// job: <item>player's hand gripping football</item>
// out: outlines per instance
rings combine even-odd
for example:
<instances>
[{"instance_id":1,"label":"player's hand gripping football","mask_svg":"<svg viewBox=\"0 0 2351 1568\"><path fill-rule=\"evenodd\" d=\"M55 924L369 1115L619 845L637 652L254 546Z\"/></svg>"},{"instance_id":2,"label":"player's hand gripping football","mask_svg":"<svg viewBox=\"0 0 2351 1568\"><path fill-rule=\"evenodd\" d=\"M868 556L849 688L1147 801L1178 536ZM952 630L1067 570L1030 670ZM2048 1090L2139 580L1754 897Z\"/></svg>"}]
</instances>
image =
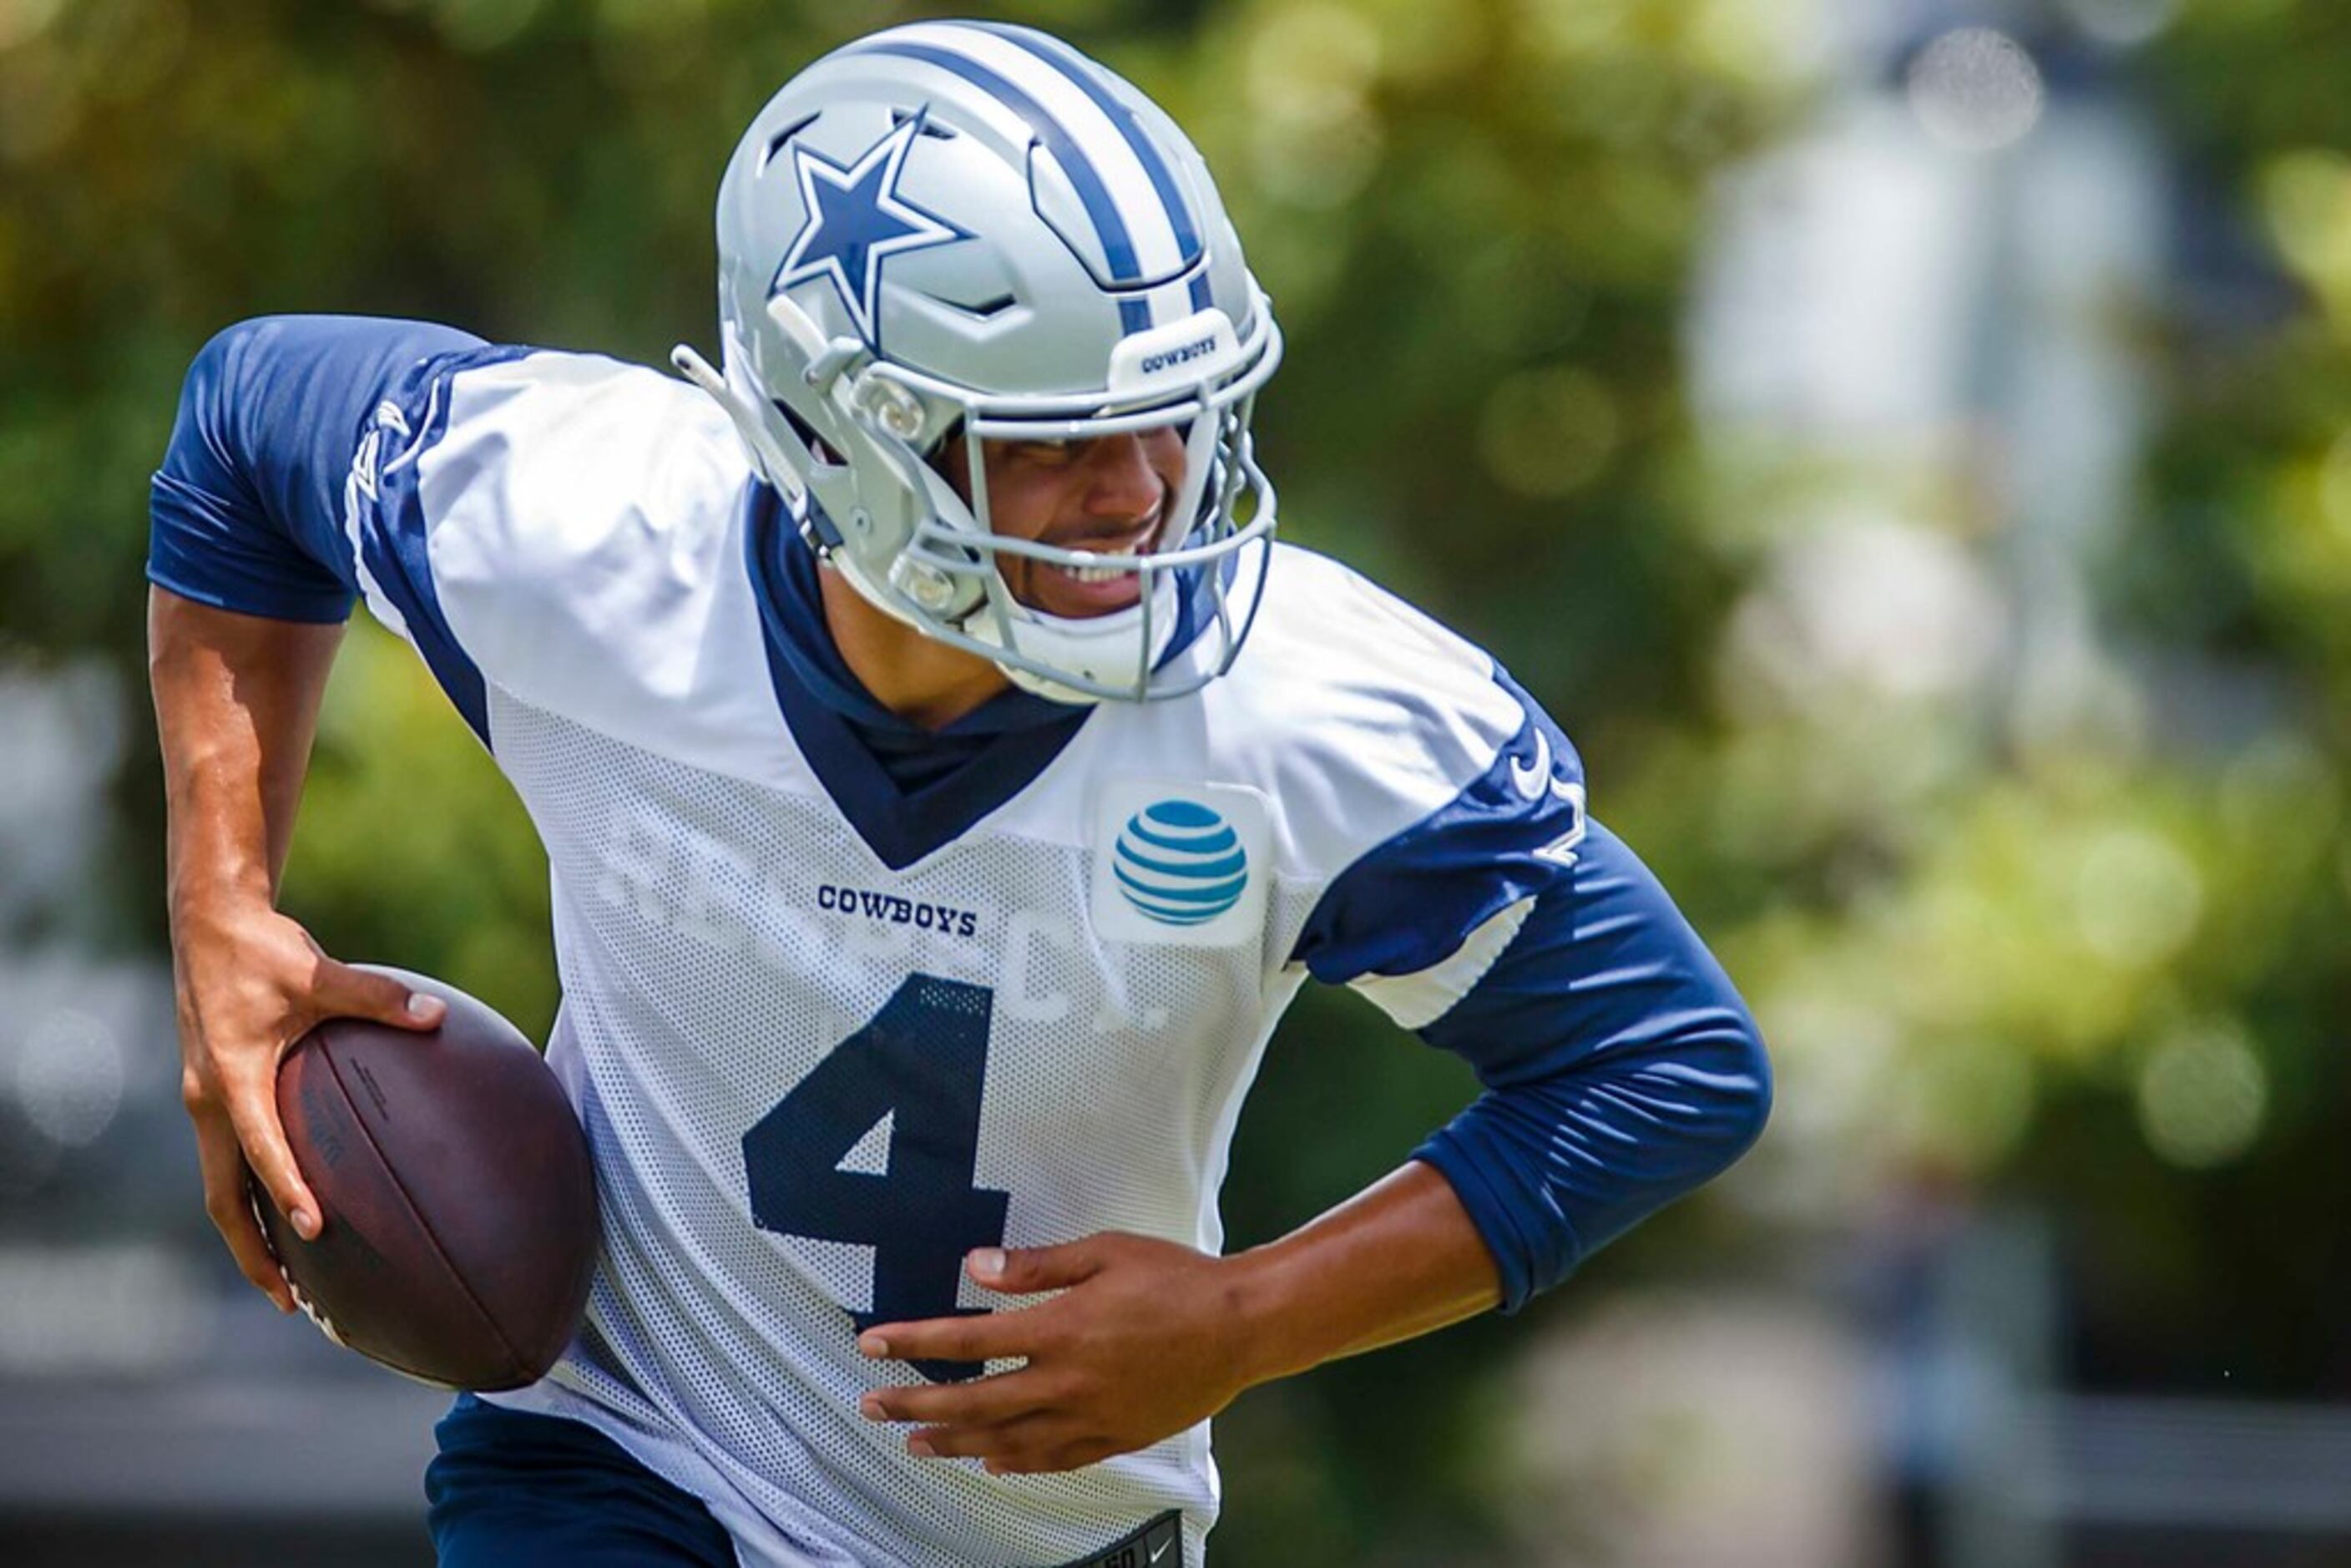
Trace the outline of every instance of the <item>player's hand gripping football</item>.
<instances>
[{"instance_id":1,"label":"player's hand gripping football","mask_svg":"<svg viewBox=\"0 0 2351 1568\"><path fill-rule=\"evenodd\" d=\"M294 1300L252 1210L246 1186L247 1166L306 1239L319 1235L322 1215L290 1152L277 1107L276 1079L279 1060L309 1029L328 1018L359 1017L420 1031L438 1024L445 1007L437 998L413 997L400 981L351 967L328 956L299 925L262 904L229 909L179 910L173 923L177 1021L183 1048L183 1099L195 1129L207 1213L246 1278L287 1312L294 1311Z\"/></svg>"},{"instance_id":2,"label":"player's hand gripping football","mask_svg":"<svg viewBox=\"0 0 2351 1568\"><path fill-rule=\"evenodd\" d=\"M873 1327L860 1337L860 1349L871 1358L968 1361L1026 1358L1018 1370L959 1384L883 1388L865 1395L860 1409L869 1420L921 1423L907 1439L908 1452L923 1458L979 1458L991 1474L1068 1470L1150 1445L1217 1414L1250 1382L1234 1335L1228 1261L1175 1243L1123 1233L1104 1233L1060 1246L1007 1251L983 1248L966 1262L974 1281L1011 1295L1059 1290L1061 1293L1024 1310Z\"/></svg>"}]
</instances>

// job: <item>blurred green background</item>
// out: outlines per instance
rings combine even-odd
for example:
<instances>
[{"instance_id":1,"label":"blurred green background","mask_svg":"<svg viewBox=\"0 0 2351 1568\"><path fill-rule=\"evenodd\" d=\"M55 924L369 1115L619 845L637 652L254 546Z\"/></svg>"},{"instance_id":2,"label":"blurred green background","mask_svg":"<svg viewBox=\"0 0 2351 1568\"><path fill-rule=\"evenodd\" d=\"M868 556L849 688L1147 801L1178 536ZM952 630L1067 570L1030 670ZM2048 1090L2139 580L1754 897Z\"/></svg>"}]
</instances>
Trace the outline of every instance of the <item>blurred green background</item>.
<instances>
[{"instance_id":1,"label":"blurred green background","mask_svg":"<svg viewBox=\"0 0 2351 1568\"><path fill-rule=\"evenodd\" d=\"M1774 1127L1745 1165L1530 1309L1249 1395L1224 1420L1223 1564L2294 1563L2351 1560L2346 1489L2351 1209L2351 838L2343 823L2351 727L2351 10L2332 0L1050 0L996 14L1060 30L1158 97L1205 151L1292 346L1258 419L1289 536L1352 561L1496 651L1580 741L1594 807L1657 867L1754 1003L1781 1075ZM826 47L921 9L716 0L0 0L0 1543L192 1563L234 1510L59 1478L50 1430L107 1400L131 1427L193 1383L345 1378L318 1357L280 1368L277 1325L214 1256L172 1090L158 779L141 675L145 489L195 348L241 316L309 309L407 316L649 362L715 338L710 201L735 134L775 86ZM338 667L285 900L330 950L440 973L543 1033L554 1005L543 861L518 806L406 650L362 625ZM1309 996L1285 1028L1245 1119L1226 1205L1236 1244L1274 1236L1387 1168L1475 1085L1349 998ZM282 1534L272 1561L360 1561L373 1492Z\"/></svg>"}]
</instances>

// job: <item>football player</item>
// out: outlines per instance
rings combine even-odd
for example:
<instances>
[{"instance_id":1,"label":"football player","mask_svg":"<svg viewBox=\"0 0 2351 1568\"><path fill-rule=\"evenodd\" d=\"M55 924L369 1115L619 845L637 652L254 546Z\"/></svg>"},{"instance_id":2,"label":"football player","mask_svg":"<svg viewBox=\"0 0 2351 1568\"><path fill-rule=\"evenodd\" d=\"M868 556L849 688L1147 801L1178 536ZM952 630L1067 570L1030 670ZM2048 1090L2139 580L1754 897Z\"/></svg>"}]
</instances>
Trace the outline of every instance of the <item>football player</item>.
<instances>
[{"instance_id":1,"label":"football player","mask_svg":"<svg viewBox=\"0 0 2351 1568\"><path fill-rule=\"evenodd\" d=\"M457 1401L427 1484L445 1563L1198 1564L1219 1500L1207 1422L1244 1387L1531 1299L1639 1219L1724 1168L1758 1135L1770 1093L1759 1037L1725 976L1645 868L1595 821L1569 739L1491 658L1336 563L1273 541L1275 496L1252 451L1249 413L1282 342L1200 158L1165 115L1111 71L1040 32L948 21L896 27L841 47L789 81L745 132L719 191L721 363L679 350L681 379L598 357L487 345L446 327L280 317L227 329L195 360L153 496L152 658L171 801L171 893L186 1077L211 1216L256 1286L289 1302L244 1196L247 1166L307 1235L321 1222L274 1114L269 1083L287 1042L339 1012L429 1028L436 1009L328 957L273 906L325 674L354 594L409 640L527 804L549 856L563 1005L547 1051L591 1140L607 1234L586 1325L554 1373L524 1392ZM1282 1009L1307 977L1350 987L1478 1071L1485 1094L1357 1197L1275 1243L1224 1257L1217 1197L1240 1103Z\"/></svg>"}]
</instances>

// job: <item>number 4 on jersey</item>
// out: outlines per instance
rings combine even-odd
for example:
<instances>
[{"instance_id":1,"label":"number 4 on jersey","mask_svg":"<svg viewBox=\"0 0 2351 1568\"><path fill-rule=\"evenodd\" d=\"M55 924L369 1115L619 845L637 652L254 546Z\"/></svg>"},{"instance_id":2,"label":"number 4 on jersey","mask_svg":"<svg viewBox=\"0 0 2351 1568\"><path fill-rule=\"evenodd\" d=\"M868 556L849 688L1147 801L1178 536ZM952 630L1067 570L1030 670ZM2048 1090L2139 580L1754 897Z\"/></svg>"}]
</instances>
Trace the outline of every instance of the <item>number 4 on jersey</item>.
<instances>
[{"instance_id":1,"label":"number 4 on jersey","mask_svg":"<svg viewBox=\"0 0 2351 1568\"><path fill-rule=\"evenodd\" d=\"M1008 1195L973 1185L993 995L987 988L918 974L909 977L872 1019L847 1038L743 1136L751 1218L764 1230L874 1248L872 1308L851 1312L859 1332L876 1323L967 1314L956 1301L965 1255L974 1248L1003 1243ZM843 1169L841 1162L886 1117L892 1120L886 1173ZM915 1361L914 1368L935 1382L978 1375L982 1363Z\"/></svg>"}]
</instances>

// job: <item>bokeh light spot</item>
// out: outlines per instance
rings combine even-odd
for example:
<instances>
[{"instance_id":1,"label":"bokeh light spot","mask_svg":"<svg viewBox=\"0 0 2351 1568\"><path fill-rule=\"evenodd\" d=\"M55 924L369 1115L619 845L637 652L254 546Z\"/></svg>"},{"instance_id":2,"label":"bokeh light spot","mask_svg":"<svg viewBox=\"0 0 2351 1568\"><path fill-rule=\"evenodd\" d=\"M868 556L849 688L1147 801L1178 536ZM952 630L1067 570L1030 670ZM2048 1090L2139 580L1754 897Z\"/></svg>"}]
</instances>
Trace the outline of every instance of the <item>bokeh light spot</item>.
<instances>
[{"instance_id":1,"label":"bokeh light spot","mask_svg":"<svg viewBox=\"0 0 2351 1568\"><path fill-rule=\"evenodd\" d=\"M2351 310L2351 156L2334 150L2302 150L2273 158L2262 173L2261 184L2263 209L2271 234L2285 263L2325 298L2339 319Z\"/></svg>"},{"instance_id":2,"label":"bokeh light spot","mask_svg":"<svg viewBox=\"0 0 2351 1568\"><path fill-rule=\"evenodd\" d=\"M2178 952L2195 933L2204 904L2203 883L2195 866L2177 846L2154 831L2117 826L2099 832L2086 843L2077 867L2074 906L2084 941L2100 956L2131 968L2157 964Z\"/></svg>"},{"instance_id":3,"label":"bokeh light spot","mask_svg":"<svg viewBox=\"0 0 2351 1568\"><path fill-rule=\"evenodd\" d=\"M501 47L520 36L535 19L542 7L542 0L438 0L436 22L450 44L462 50L484 52Z\"/></svg>"},{"instance_id":4,"label":"bokeh light spot","mask_svg":"<svg viewBox=\"0 0 2351 1568\"><path fill-rule=\"evenodd\" d=\"M2225 1019L2182 1033L2159 1047L2145 1062L2137 1086L2140 1128L2152 1149L2166 1161L2184 1168L2199 1169L2220 1166L2241 1155L2258 1135L2268 1106L2269 1086L2266 1071L2238 1025Z\"/></svg>"},{"instance_id":5,"label":"bokeh light spot","mask_svg":"<svg viewBox=\"0 0 2351 1568\"><path fill-rule=\"evenodd\" d=\"M2028 52L2011 37L1995 29L1968 26L1946 33L1930 43L1915 61L1907 77L1907 92L1913 110L1928 134L1948 145L1966 151L1987 152L2008 146L2028 135L2042 115L2045 96L2041 72Z\"/></svg>"},{"instance_id":6,"label":"bokeh light spot","mask_svg":"<svg viewBox=\"0 0 2351 1568\"><path fill-rule=\"evenodd\" d=\"M2181 0L2064 0L2064 9L2076 26L2098 43L2126 47L2147 42L2168 28L2179 14Z\"/></svg>"},{"instance_id":7,"label":"bokeh light spot","mask_svg":"<svg viewBox=\"0 0 2351 1568\"><path fill-rule=\"evenodd\" d=\"M1619 440L1619 422L1614 400L1604 383L1588 372L1573 367L1552 367L1517 373L1502 381L1489 396L1480 419L1479 445L1487 467L1505 488L1533 499L1568 496L1597 478L1605 469Z\"/></svg>"},{"instance_id":8,"label":"bokeh light spot","mask_svg":"<svg viewBox=\"0 0 2351 1568\"><path fill-rule=\"evenodd\" d=\"M1274 198L1294 207L1322 211L1343 205L1362 189L1377 168L1384 147L1379 119L1372 104L1371 89L1379 76L1380 37L1364 18L1334 6L1313 5L1285 8L1263 25L1249 46L1245 81L1253 106L1251 154L1259 184Z\"/></svg>"},{"instance_id":9,"label":"bokeh light spot","mask_svg":"<svg viewBox=\"0 0 2351 1568\"><path fill-rule=\"evenodd\" d=\"M121 1048L112 1030L95 1018L72 1009L57 1009L36 1019L16 1053L15 1094L26 1118L58 1146L71 1148L93 1142L110 1124L120 1104L126 1073Z\"/></svg>"}]
</instances>

